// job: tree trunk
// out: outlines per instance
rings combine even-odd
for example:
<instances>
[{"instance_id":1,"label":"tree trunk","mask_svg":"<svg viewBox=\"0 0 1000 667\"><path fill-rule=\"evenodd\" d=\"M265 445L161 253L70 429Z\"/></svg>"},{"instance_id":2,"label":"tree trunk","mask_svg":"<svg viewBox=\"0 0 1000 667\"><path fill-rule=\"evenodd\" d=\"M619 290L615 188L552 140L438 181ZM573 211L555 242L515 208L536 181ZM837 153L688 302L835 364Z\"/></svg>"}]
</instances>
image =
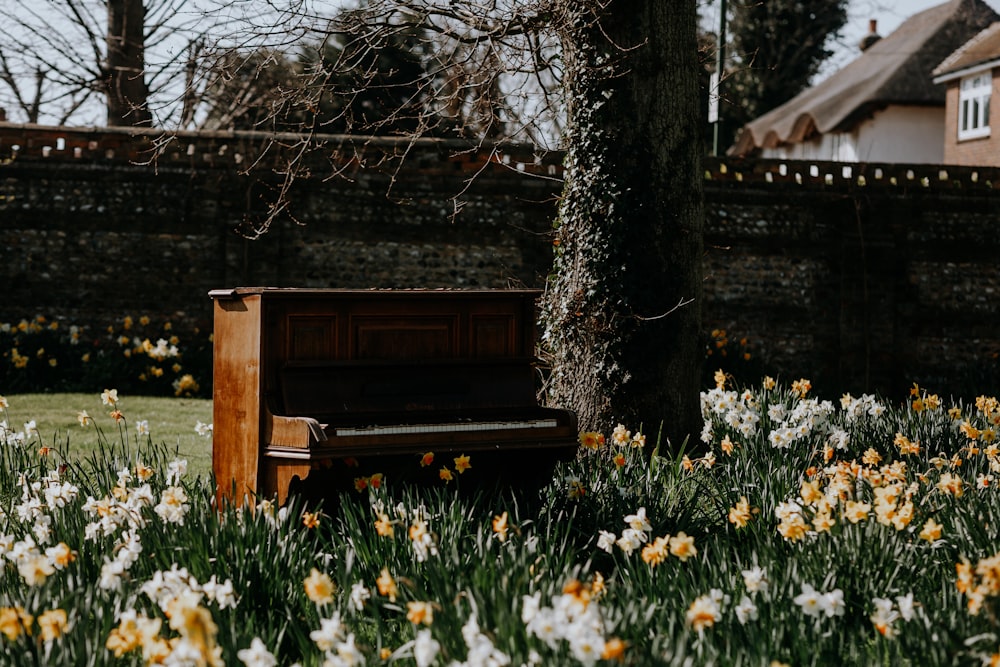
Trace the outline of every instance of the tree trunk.
<instances>
[{"instance_id":1,"label":"tree trunk","mask_svg":"<svg viewBox=\"0 0 1000 667\"><path fill-rule=\"evenodd\" d=\"M700 431L699 388L703 353L700 343L701 318L702 198L695 0L613 0L595 16L588 16L578 0L566 0L567 11L578 13L564 39L570 136L565 168L566 185L559 212L555 268L543 304L543 324L553 363L549 402L576 410L582 429L607 431L619 422L654 437L660 427L675 450L688 435L694 443Z\"/></svg>"},{"instance_id":2,"label":"tree trunk","mask_svg":"<svg viewBox=\"0 0 1000 667\"><path fill-rule=\"evenodd\" d=\"M151 115L148 109L148 90L144 77L144 51L145 9L143 0L108 0L107 60L105 73L108 119L108 126L147 126L151 124Z\"/></svg>"}]
</instances>

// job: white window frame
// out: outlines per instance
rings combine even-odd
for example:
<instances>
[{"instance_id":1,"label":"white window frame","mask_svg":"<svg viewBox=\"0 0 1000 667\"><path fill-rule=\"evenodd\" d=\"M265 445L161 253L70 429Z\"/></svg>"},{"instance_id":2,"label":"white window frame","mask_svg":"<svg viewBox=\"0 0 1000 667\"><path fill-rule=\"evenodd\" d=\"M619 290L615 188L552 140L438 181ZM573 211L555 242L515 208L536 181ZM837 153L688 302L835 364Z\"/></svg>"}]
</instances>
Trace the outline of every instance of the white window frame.
<instances>
[{"instance_id":1,"label":"white window frame","mask_svg":"<svg viewBox=\"0 0 1000 667\"><path fill-rule=\"evenodd\" d=\"M958 117L958 132L957 137L959 141L986 137L990 136L990 105L992 93L992 75L988 69L962 78L959 84Z\"/></svg>"}]
</instances>

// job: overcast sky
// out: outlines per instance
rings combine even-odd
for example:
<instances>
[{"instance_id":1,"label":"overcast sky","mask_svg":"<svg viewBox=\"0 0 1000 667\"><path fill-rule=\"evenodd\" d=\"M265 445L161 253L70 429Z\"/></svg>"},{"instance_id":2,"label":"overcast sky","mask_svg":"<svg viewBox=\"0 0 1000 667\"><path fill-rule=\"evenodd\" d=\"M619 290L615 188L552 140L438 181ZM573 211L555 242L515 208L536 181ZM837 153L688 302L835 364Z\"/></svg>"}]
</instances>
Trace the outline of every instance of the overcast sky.
<instances>
[{"instance_id":1,"label":"overcast sky","mask_svg":"<svg viewBox=\"0 0 1000 667\"><path fill-rule=\"evenodd\" d=\"M824 69L824 74L829 75L855 58L858 54L857 45L861 38L868 33L870 19L877 19L877 32L884 37L891 33L907 18L925 9L942 4L945 0L851 0L849 11L849 17L842 41L845 45ZM1000 0L985 0L984 1L1000 14Z\"/></svg>"}]
</instances>

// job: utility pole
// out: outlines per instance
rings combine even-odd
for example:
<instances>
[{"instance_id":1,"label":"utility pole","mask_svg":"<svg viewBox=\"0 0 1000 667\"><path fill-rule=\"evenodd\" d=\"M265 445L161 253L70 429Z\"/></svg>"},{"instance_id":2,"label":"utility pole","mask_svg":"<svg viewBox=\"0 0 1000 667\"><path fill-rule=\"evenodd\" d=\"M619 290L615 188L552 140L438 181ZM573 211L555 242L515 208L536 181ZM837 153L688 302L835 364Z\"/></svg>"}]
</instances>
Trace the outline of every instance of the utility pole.
<instances>
[{"instance_id":1,"label":"utility pole","mask_svg":"<svg viewBox=\"0 0 1000 667\"><path fill-rule=\"evenodd\" d=\"M715 70L712 76L710 88L709 113L709 121L714 125L713 140L713 155L717 157L720 153L721 116L719 110L722 93L723 70L725 53L727 0L720 0L720 9L719 28L717 38L717 45Z\"/></svg>"}]
</instances>

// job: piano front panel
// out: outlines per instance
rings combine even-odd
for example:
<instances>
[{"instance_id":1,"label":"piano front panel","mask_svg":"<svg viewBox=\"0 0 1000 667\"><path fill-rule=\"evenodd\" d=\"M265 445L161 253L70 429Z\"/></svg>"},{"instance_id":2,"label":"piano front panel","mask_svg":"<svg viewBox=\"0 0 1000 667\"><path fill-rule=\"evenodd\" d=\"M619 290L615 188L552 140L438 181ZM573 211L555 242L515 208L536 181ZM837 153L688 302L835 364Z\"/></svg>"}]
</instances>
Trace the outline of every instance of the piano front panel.
<instances>
[{"instance_id":1,"label":"piano front panel","mask_svg":"<svg viewBox=\"0 0 1000 667\"><path fill-rule=\"evenodd\" d=\"M470 318L469 334L470 338L469 345L471 356L479 358L496 358L513 357L517 355L515 348L516 342L516 322L514 315L486 315L472 314Z\"/></svg>"},{"instance_id":2,"label":"piano front panel","mask_svg":"<svg viewBox=\"0 0 1000 667\"><path fill-rule=\"evenodd\" d=\"M459 320L457 315L442 315L426 316L411 315L407 316L352 316L350 320L352 360L406 360L421 359L430 360L455 358L460 356L457 331Z\"/></svg>"},{"instance_id":3,"label":"piano front panel","mask_svg":"<svg viewBox=\"0 0 1000 667\"><path fill-rule=\"evenodd\" d=\"M338 348L337 331L338 318L334 315L321 316L317 315L290 315L287 320L287 338L288 345L286 358L291 361L314 361L334 359Z\"/></svg>"}]
</instances>

